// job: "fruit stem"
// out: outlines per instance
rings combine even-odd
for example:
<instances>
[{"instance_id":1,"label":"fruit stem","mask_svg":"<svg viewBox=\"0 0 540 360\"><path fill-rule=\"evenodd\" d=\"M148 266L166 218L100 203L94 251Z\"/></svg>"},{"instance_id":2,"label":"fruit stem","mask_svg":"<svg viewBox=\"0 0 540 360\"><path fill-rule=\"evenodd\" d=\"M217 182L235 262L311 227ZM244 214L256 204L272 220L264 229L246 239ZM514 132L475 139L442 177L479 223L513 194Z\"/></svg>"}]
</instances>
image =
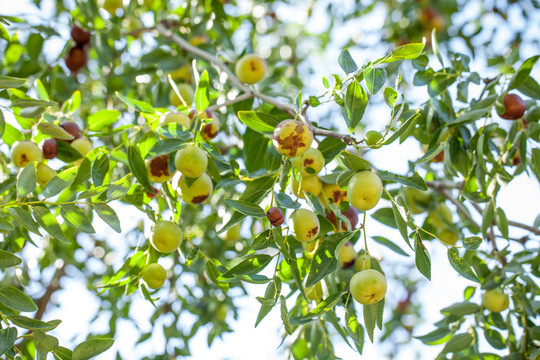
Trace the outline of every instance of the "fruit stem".
<instances>
[{"instance_id":1,"label":"fruit stem","mask_svg":"<svg viewBox=\"0 0 540 360\"><path fill-rule=\"evenodd\" d=\"M369 255L369 252L367 243L366 226L366 217L367 211L363 211L363 222L362 227L363 231L364 243L366 253Z\"/></svg>"}]
</instances>

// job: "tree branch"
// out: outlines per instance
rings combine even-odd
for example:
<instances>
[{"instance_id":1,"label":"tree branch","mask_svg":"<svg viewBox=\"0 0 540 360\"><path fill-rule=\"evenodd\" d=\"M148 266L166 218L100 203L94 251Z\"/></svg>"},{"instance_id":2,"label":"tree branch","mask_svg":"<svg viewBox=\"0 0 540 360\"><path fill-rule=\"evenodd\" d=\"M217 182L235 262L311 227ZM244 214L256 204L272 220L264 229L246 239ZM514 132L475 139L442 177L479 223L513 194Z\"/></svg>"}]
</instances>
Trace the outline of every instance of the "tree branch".
<instances>
[{"instance_id":1,"label":"tree branch","mask_svg":"<svg viewBox=\"0 0 540 360\"><path fill-rule=\"evenodd\" d=\"M535 234L540 236L540 229L535 228L531 226L525 224L510 220L508 220L508 225L516 227L527 230Z\"/></svg>"},{"instance_id":2,"label":"tree branch","mask_svg":"<svg viewBox=\"0 0 540 360\"><path fill-rule=\"evenodd\" d=\"M54 275L44 293L36 302L38 309L35 315L34 314L34 319L41 320L46 310L48 304L54 292L60 289L60 280L65 274L66 261L62 266L56 270Z\"/></svg>"},{"instance_id":3,"label":"tree branch","mask_svg":"<svg viewBox=\"0 0 540 360\"><path fill-rule=\"evenodd\" d=\"M225 63L215 56L203 50L192 45L169 29L173 24L166 21L157 24L155 28L158 32L175 43L182 49L216 66L229 77L228 78L234 85L245 93L246 98L258 98L267 103L271 104L275 107L288 114L293 118L300 117L312 130L314 135L317 135L336 138L348 145L358 144L359 142L352 136L345 134L340 134L333 131L318 128L314 127L305 115L305 111L299 114L297 113L296 109L293 105L283 103L272 97L261 93L241 82ZM227 106L224 104L218 105L214 105L210 108L218 108L222 106ZM234 103L236 100L230 100ZM308 110L306 106L304 110Z\"/></svg>"}]
</instances>

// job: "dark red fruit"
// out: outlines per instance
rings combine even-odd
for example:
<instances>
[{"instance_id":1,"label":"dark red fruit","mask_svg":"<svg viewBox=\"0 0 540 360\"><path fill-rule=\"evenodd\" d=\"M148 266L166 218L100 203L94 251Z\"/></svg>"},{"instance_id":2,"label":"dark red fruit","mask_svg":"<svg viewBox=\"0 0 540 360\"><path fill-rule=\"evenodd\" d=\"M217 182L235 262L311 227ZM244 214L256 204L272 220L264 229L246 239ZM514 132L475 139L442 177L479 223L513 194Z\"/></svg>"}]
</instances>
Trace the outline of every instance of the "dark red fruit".
<instances>
[{"instance_id":1,"label":"dark red fruit","mask_svg":"<svg viewBox=\"0 0 540 360\"><path fill-rule=\"evenodd\" d=\"M501 117L501 118L509 120L516 120L523 117L526 107L525 102L518 95L514 94L506 94L503 98L503 103L505 110Z\"/></svg>"},{"instance_id":2,"label":"dark red fruit","mask_svg":"<svg viewBox=\"0 0 540 360\"><path fill-rule=\"evenodd\" d=\"M91 33L87 31L76 25L72 25L74 26L71 29L71 38L79 45L84 45L90 42L91 37Z\"/></svg>"},{"instance_id":3,"label":"dark red fruit","mask_svg":"<svg viewBox=\"0 0 540 360\"><path fill-rule=\"evenodd\" d=\"M81 47L77 46L72 48L68 54L65 59L65 63L69 70L74 73L77 72L84 67L87 63L87 54L85 49Z\"/></svg>"},{"instance_id":4,"label":"dark red fruit","mask_svg":"<svg viewBox=\"0 0 540 360\"><path fill-rule=\"evenodd\" d=\"M42 150L43 156L46 159L52 159L56 157L58 152L57 147L57 143L56 139L48 139L43 142L42 146Z\"/></svg>"},{"instance_id":5,"label":"dark red fruit","mask_svg":"<svg viewBox=\"0 0 540 360\"><path fill-rule=\"evenodd\" d=\"M151 199L153 199L157 197L159 195L160 191L160 190L154 187L152 187L154 192L152 194L150 191L146 191L146 195Z\"/></svg>"},{"instance_id":6,"label":"dark red fruit","mask_svg":"<svg viewBox=\"0 0 540 360\"><path fill-rule=\"evenodd\" d=\"M63 129L74 137L74 139L66 141L70 144L73 140L81 137L81 130L77 124L73 122L64 122L59 125L63 128Z\"/></svg>"},{"instance_id":7,"label":"dark red fruit","mask_svg":"<svg viewBox=\"0 0 540 360\"><path fill-rule=\"evenodd\" d=\"M284 221L284 215L282 211L282 210L277 207L271 207L267 212L267 217L272 225L275 226L280 226Z\"/></svg>"},{"instance_id":8,"label":"dark red fruit","mask_svg":"<svg viewBox=\"0 0 540 360\"><path fill-rule=\"evenodd\" d=\"M440 163L444 162L444 151L441 151L434 157L429 161L433 162Z\"/></svg>"}]
</instances>

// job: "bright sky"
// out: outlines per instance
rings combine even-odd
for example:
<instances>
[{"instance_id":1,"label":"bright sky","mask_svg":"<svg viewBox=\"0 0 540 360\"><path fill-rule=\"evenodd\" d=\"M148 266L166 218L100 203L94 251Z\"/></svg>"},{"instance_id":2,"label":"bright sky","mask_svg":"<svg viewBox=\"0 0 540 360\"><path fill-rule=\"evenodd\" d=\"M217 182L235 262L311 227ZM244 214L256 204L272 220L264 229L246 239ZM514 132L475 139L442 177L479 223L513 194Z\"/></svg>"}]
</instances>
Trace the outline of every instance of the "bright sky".
<instances>
[{"instance_id":1,"label":"bright sky","mask_svg":"<svg viewBox=\"0 0 540 360\"><path fill-rule=\"evenodd\" d=\"M217 339L209 350L206 343L206 331L200 331L190 344L194 359L251 360L254 356L265 360L284 359L277 349L281 341L282 324L277 306L255 330L253 325L260 306L255 297L263 295L265 286L249 285L249 296L238 299L239 319L230 325L234 332L225 335L223 340ZM427 322L416 327L414 335L422 335L434 329L432 323L440 319L439 309L461 300L463 289L474 284L458 276L448 263L446 249L442 244L434 242L427 244L432 260L432 282L423 284L414 300L424 303L423 314ZM85 284L79 279L64 278L62 282L63 290L56 293L52 299L61 306L50 311L46 314L46 320L58 318L64 322L53 332L63 346L82 341L87 331L82 325L89 323L97 308L93 293L88 291ZM501 192L497 203L507 211L508 218L531 224L540 211L540 188L537 179L520 176ZM152 357L154 349L161 351L164 340L159 331L150 347L150 341L135 347L139 333L129 322L123 321L118 326L116 342L113 349L98 358L106 360L112 360L116 350L120 350L124 359L135 359L144 355ZM368 159L382 169L403 174L407 171L407 161L418 157L422 154L417 144L407 140L404 144L385 147L370 154ZM330 78L332 73L342 74L336 60L342 44L334 44L325 50L324 58L319 61L318 76L313 76L304 91L305 95L322 93L321 75ZM0 0L1 13L5 15L27 14L33 13L47 18L47 12L41 14L37 13L29 0L8 1ZM382 235L393 240L405 250L405 245L398 232L383 226L368 217L367 227L369 236ZM153 325L147 321L154 308L138 294L134 294L137 304L132 314L141 319L142 331L149 331ZM371 48L368 54L366 50L351 49L352 56L360 63L383 56L384 48ZM393 261L413 262L415 257L404 258L374 244L369 249L376 255ZM340 341L336 335L336 354L345 359L359 358L357 354ZM364 20L363 27L381 27L385 14L380 9ZM363 356L368 359L381 358L381 350L367 341ZM419 341L414 340L421 348L423 358L434 358L441 348L423 346ZM93 324L92 331L99 332L108 329L108 315L103 315ZM314 10L320 12L315 21L306 25L316 31L317 27L326 22L326 16L319 7ZM389 283L388 304L394 304L404 294L393 292L393 288L402 289ZM124 230L133 222L133 214L118 210ZM99 233L122 238L110 232L102 222L96 221L96 229ZM372 120L368 129L381 130L385 124ZM402 353L401 359L416 358L413 352ZM302 20L301 11L288 13ZM473 70L481 70L482 63L473 63ZM311 116L317 116L318 109L311 110ZM422 275L412 272L411 277L418 278ZM68 26L61 34L68 36ZM56 45L62 46L64 40L58 40ZM387 307L387 315L393 310ZM233 320L230 312L227 320ZM479 301L479 294L473 299Z\"/></svg>"}]
</instances>

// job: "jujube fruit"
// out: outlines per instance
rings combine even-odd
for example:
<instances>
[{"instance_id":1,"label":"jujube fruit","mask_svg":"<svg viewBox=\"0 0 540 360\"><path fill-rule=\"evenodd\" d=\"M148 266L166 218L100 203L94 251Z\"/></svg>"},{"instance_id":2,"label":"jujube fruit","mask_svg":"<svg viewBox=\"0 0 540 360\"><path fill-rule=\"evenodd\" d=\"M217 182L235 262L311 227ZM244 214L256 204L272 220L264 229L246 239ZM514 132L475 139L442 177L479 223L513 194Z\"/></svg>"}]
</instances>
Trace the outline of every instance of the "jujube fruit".
<instances>
[{"instance_id":1,"label":"jujube fruit","mask_svg":"<svg viewBox=\"0 0 540 360\"><path fill-rule=\"evenodd\" d=\"M70 145L80 153L83 157L87 155L93 148L93 144L92 143L89 139L84 137L80 137L72 141Z\"/></svg>"},{"instance_id":2,"label":"jujube fruit","mask_svg":"<svg viewBox=\"0 0 540 360\"><path fill-rule=\"evenodd\" d=\"M347 194L349 203L357 209L361 211L369 210L376 206L382 196L383 188L382 182L376 174L370 171L361 171L353 175L347 187Z\"/></svg>"},{"instance_id":3,"label":"jujube fruit","mask_svg":"<svg viewBox=\"0 0 540 360\"><path fill-rule=\"evenodd\" d=\"M317 174L321 171L325 164L324 157L320 150L313 148L309 148L305 153L298 157L294 158L292 164L299 169L304 176L313 176Z\"/></svg>"},{"instance_id":4,"label":"jujube fruit","mask_svg":"<svg viewBox=\"0 0 540 360\"><path fill-rule=\"evenodd\" d=\"M189 130L191 126L191 118L187 115L181 112L174 111L170 111L162 115L159 119L160 126L165 126L172 123L176 123L181 125L187 129Z\"/></svg>"},{"instance_id":5,"label":"jujube fruit","mask_svg":"<svg viewBox=\"0 0 540 360\"><path fill-rule=\"evenodd\" d=\"M442 242L447 244L450 245L455 245L455 244L458 240L458 235L453 231L446 229L439 233L438 237Z\"/></svg>"},{"instance_id":6,"label":"jujube fruit","mask_svg":"<svg viewBox=\"0 0 540 360\"><path fill-rule=\"evenodd\" d=\"M144 282L152 289L157 289L162 287L167 277L167 273L165 269L160 265L156 263L152 263L147 265L144 269L141 275Z\"/></svg>"},{"instance_id":7,"label":"jujube fruit","mask_svg":"<svg viewBox=\"0 0 540 360\"><path fill-rule=\"evenodd\" d=\"M268 209L267 213L267 217L269 220L271 225L274 226L280 226L284 221L284 215L282 211L282 210L277 207L272 207Z\"/></svg>"},{"instance_id":8,"label":"jujube fruit","mask_svg":"<svg viewBox=\"0 0 540 360\"><path fill-rule=\"evenodd\" d=\"M81 137L81 130L79 126L75 123L73 122L64 122L59 125L65 130L65 131L74 137L74 139L70 140L63 140L69 143L70 143L76 139Z\"/></svg>"},{"instance_id":9,"label":"jujube fruit","mask_svg":"<svg viewBox=\"0 0 540 360\"><path fill-rule=\"evenodd\" d=\"M509 296L503 292L503 290L499 288L488 290L482 295L482 305L486 307L489 311L494 312L499 312L503 311L507 309L509 305Z\"/></svg>"},{"instance_id":10,"label":"jujube fruit","mask_svg":"<svg viewBox=\"0 0 540 360\"><path fill-rule=\"evenodd\" d=\"M357 256L354 265L354 270L357 272L367 270L371 268L371 258L369 254L363 250L361 250L359 254Z\"/></svg>"},{"instance_id":11,"label":"jujube fruit","mask_svg":"<svg viewBox=\"0 0 540 360\"><path fill-rule=\"evenodd\" d=\"M516 120L522 117L526 110L526 106L525 102L521 98L521 97L515 94L506 94L503 98L503 104L505 109L504 113L500 115L501 118L509 120Z\"/></svg>"},{"instance_id":12,"label":"jujube fruit","mask_svg":"<svg viewBox=\"0 0 540 360\"><path fill-rule=\"evenodd\" d=\"M344 201L348 201L347 192L346 190L341 189L338 185L334 184L323 183L322 191L320 197L323 204L326 204L327 199L331 199L332 203L338 205Z\"/></svg>"},{"instance_id":13,"label":"jujube fruit","mask_svg":"<svg viewBox=\"0 0 540 360\"><path fill-rule=\"evenodd\" d=\"M338 254L338 258L343 269L346 269L354 265L356 257L356 252L352 243L348 242L346 242Z\"/></svg>"},{"instance_id":14,"label":"jujube fruit","mask_svg":"<svg viewBox=\"0 0 540 360\"><path fill-rule=\"evenodd\" d=\"M42 159L42 152L38 145L31 141L27 140L23 140L15 143L11 149L11 158L14 164L19 167L24 167L30 163L30 162L39 161Z\"/></svg>"},{"instance_id":15,"label":"jujube fruit","mask_svg":"<svg viewBox=\"0 0 540 360\"><path fill-rule=\"evenodd\" d=\"M88 57L85 49L81 47L75 46L70 50L68 54L65 58L65 63L68 68L71 72L75 73L82 69L87 63Z\"/></svg>"},{"instance_id":16,"label":"jujube fruit","mask_svg":"<svg viewBox=\"0 0 540 360\"><path fill-rule=\"evenodd\" d=\"M305 289L305 294L307 299L313 301L318 301L322 300L323 294L322 285L320 281L314 285Z\"/></svg>"},{"instance_id":17,"label":"jujube fruit","mask_svg":"<svg viewBox=\"0 0 540 360\"><path fill-rule=\"evenodd\" d=\"M302 121L292 120L284 120L278 124L274 131L272 141L275 148L280 154L293 158L304 154L311 146L313 139L313 133L309 126Z\"/></svg>"},{"instance_id":18,"label":"jujube fruit","mask_svg":"<svg viewBox=\"0 0 540 360\"><path fill-rule=\"evenodd\" d=\"M290 219L292 223L292 228L295 235L296 239L302 242L308 242L316 238L319 233L320 227L319 221L317 217L314 212L306 209L297 209L291 214Z\"/></svg>"},{"instance_id":19,"label":"jujube fruit","mask_svg":"<svg viewBox=\"0 0 540 360\"><path fill-rule=\"evenodd\" d=\"M188 106L192 104L194 100L194 96L195 92L192 86L186 83L177 84L177 88L180 95L186 103L184 104L180 98L172 88L169 94L169 100L174 107L178 107L182 105Z\"/></svg>"},{"instance_id":20,"label":"jujube fruit","mask_svg":"<svg viewBox=\"0 0 540 360\"><path fill-rule=\"evenodd\" d=\"M159 221L155 224L152 236L150 241L153 247L158 251L162 253L170 253L176 250L180 245L183 239L183 235L181 230L179 226L175 223L171 221Z\"/></svg>"},{"instance_id":21,"label":"jujube fruit","mask_svg":"<svg viewBox=\"0 0 540 360\"><path fill-rule=\"evenodd\" d=\"M169 155L165 154L151 159L146 162L147 173L150 180L151 181L156 183L160 183L171 180L174 174L171 173L169 167Z\"/></svg>"},{"instance_id":22,"label":"jujube fruit","mask_svg":"<svg viewBox=\"0 0 540 360\"><path fill-rule=\"evenodd\" d=\"M57 173L54 169L50 168L47 164L39 163L36 168L36 180L40 186L42 188L46 187L45 186Z\"/></svg>"},{"instance_id":23,"label":"jujube fruit","mask_svg":"<svg viewBox=\"0 0 540 360\"><path fill-rule=\"evenodd\" d=\"M384 136L380 133L374 130L369 130L365 135L364 139L366 144L370 146L372 146L378 143L383 137Z\"/></svg>"},{"instance_id":24,"label":"jujube fruit","mask_svg":"<svg viewBox=\"0 0 540 360\"><path fill-rule=\"evenodd\" d=\"M206 171L207 167L208 160L205 151L194 145L191 144L181 149L176 153L175 160L175 165L178 170L184 175L191 178L196 178L202 175Z\"/></svg>"},{"instance_id":25,"label":"jujube fruit","mask_svg":"<svg viewBox=\"0 0 540 360\"><path fill-rule=\"evenodd\" d=\"M254 84L258 82L264 78L267 72L267 65L265 60L253 54L248 54L239 59L235 67L235 73L240 81L249 84Z\"/></svg>"},{"instance_id":26,"label":"jujube fruit","mask_svg":"<svg viewBox=\"0 0 540 360\"><path fill-rule=\"evenodd\" d=\"M198 204L204 202L212 193L213 189L213 185L212 181L210 177L207 173L203 173L202 175L194 180L188 184L184 175L181 176L178 183L178 187L180 188L182 199L186 202L190 204Z\"/></svg>"},{"instance_id":27,"label":"jujube fruit","mask_svg":"<svg viewBox=\"0 0 540 360\"><path fill-rule=\"evenodd\" d=\"M91 38L91 33L83 29L77 25L73 25L71 29L71 37L77 44L84 45L90 42Z\"/></svg>"},{"instance_id":28,"label":"jujube fruit","mask_svg":"<svg viewBox=\"0 0 540 360\"><path fill-rule=\"evenodd\" d=\"M43 158L48 159L52 159L56 157L58 152L56 139L46 139L42 144L42 152Z\"/></svg>"},{"instance_id":29,"label":"jujube fruit","mask_svg":"<svg viewBox=\"0 0 540 360\"><path fill-rule=\"evenodd\" d=\"M367 305L376 303L383 299L387 290L387 285L385 277L380 271L369 269L354 274L350 282L350 291L353 298L358 302L364 305Z\"/></svg>"}]
</instances>

